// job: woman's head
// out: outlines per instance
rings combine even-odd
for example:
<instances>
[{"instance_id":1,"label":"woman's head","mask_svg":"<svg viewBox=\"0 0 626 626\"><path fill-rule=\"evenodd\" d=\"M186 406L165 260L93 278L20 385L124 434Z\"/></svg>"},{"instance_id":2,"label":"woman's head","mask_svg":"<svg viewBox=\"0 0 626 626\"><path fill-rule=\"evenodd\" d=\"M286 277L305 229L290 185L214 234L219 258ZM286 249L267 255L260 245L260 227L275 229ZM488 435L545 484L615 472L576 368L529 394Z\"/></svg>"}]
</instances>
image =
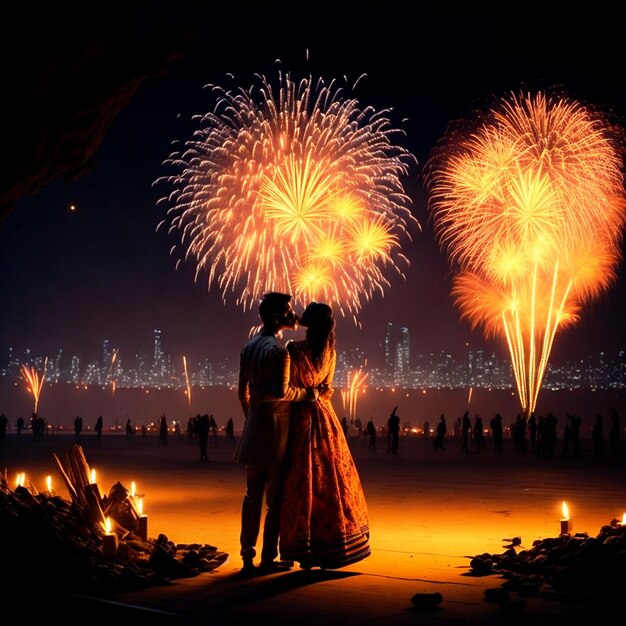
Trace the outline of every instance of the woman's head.
<instances>
[{"instance_id":1,"label":"woman's head","mask_svg":"<svg viewBox=\"0 0 626 626\"><path fill-rule=\"evenodd\" d=\"M335 320L330 306L323 303L312 302L306 308L299 321L299 324L307 328L306 339L312 349L314 361L318 361L321 358L325 350L329 348L334 348L335 344Z\"/></svg>"},{"instance_id":2,"label":"woman's head","mask_svg":"<svg viewBox=\"0 0 626 626\"><path fill-rule=\"evenodd\" d=\"M322 329L326 328L331 329L334 327L334 320L331 307L323 303L311 302L306 308L299 321L299 325L312 329Z\"/></svg>"}]
</instances>

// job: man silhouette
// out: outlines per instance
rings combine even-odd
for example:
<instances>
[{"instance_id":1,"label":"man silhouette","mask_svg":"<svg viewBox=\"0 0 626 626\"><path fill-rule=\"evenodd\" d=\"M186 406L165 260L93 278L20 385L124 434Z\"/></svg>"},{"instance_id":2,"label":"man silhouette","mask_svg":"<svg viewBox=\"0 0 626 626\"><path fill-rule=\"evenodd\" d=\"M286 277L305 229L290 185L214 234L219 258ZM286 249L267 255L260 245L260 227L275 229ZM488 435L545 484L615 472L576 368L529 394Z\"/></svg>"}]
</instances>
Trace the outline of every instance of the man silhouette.
<instances>
[{"instance_id":1,"label":"man silhouette","mask_svg":"<svg viewBox=\"0 0 626 626\"><path fill-rule=\"evenodd\" d=\"M263 323L261 330L244 345L240 357L238 396L246 419L235 455L237 461L246 465L246 492L243 498L240 541L243 564L242 573L249 574L255 571L253 562L259 533L264 495L266 503L260 571L267 572L288 568L294 563L277 563L280 514L283 478L283 468L287 444L290 410L290 403L308 400L315 401L320 394L316 389L296 388L290 385L290 355L278 337L282 330L297 328L298 317L290 305L291 295L273 292L265 295L259 306L259 314Z\"/></svg>"},{"instance_id":2,"label":"man silhouette","mask_svg":"<svg viewBox=\"0 0 626 626\"><path fill-rule=\"evenodd\" d=\"M400 417L396 413L398 407L396 406L391 413L387 423L388 427L388 453L397 454L398 448L398 438L400 430Z\"/></svg>"}]
</instances>

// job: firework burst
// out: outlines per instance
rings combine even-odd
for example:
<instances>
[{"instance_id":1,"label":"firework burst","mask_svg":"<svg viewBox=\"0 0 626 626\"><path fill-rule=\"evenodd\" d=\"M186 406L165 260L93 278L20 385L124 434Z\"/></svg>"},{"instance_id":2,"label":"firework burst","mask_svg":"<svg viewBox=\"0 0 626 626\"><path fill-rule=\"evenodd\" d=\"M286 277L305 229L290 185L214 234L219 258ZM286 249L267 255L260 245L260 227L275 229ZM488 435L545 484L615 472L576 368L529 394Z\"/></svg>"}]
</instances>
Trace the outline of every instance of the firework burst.
<instances>
[{"instance_id":1,"label":"firework burst","mask_svg":"<svg viewBox=\"0 0 626 626\"><path fill-rule=\"evenodd\" d=\"M623 154L616 127L610 126L600 114L571 99L539 93L535 95L513 94L473 121L474 127L451 127L429 161L426 178L437 237L459 271L454 280L453 293L463 316L475 327L482 325L486 335L503 336L510 352L521 405L526 415L533 413L557 330L578 321L581 306L607 289L614 280L616 268L621 259L620 246L626 214L622 161Z\"/></svg>"},{"instance_id":2,"label":"firework burst","mask_svg":"<svg viewBox=\"0 0 626 626\"><path fill-rule=\"evenodd\" d=\"M389 273L402 274L409 262L402 252L403 241L411 241L410 228L420 226L410 212L411 203L403 189L402 180L414 160L408 151L393 142L400 131L392 128L387 112L360 107L356 99L342 98L343 88L308 78L296 84L288 74L279 73L277 90L262 76L248 89L227 90L218 86L212 86L217 101L213 112L195 118L199 128L180 152L173 153L165 163L177 172L158 180L170 184L174 190L159 202L167 205L167 218L162 221L181 241L171 251L183 250L179 260L193 258L196 264L196 278L205 271L208 276L208 287L217 286L225 303L231 293L237 305L247 309L267 291L289 291L297 301L322 300L355 319L364 302L390 285Z\"/></svg>"}]
</instances>

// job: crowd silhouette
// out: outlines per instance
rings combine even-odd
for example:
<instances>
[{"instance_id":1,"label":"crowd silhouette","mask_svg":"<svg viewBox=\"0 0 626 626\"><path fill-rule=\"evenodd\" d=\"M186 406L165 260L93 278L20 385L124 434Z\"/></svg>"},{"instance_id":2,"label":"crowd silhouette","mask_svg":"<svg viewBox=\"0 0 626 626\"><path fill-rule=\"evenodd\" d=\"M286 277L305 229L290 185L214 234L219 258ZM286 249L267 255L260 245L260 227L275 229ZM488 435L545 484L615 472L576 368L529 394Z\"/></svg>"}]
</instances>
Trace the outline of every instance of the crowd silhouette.
<instances>
[{"instance_id":1,"label":"crowd silhouette","mask_svg":"<svg viewBox=\"0 0 626 626\"><path fill-rule=\"evenodd\" d=\"M354 447L361 442L371 452L376 452L379 437L386 441L388 454L397 455L402 438L409 436L423 437L436 450L474 455L486 451L501 455L506 453L527 454L546 459L579 459L584 456L595 459L616 459L624 457L624 435L619 412L614 406L609 407L606 414L600 412L584 418L568 412L560 419L551 411L543 415L531 414L527 419L519 412L508 425L501 413L497 412L486 422L480 413L471 414L469 410L454 419L452 428L448 428L445 414L441 413L434 429L430 429L430 422L426 419L420 428L413 427L410 420L402 422L396 405L387 419L381 419L381 426L376 426L376 417L369 417L364 426L360 418L342 417L339 421L340 428L349 444ZM186 435L199 451L199 461L208 462L210 444L218 447L220 431L229 445L236 447L238 438L232 416L227 419L224 426L220 428L212 412L188 417ZM14 430L17 435L29 430L35 439L43 438L47 432L56 432L43 417L33 414L28 423L21 416L12 425L4 414L0 414L0 440L6 439L7 433ZM161 415L151 429L144 424L135 427L131 419L126 420L125 430L127 438L134 438L135 433L140 431L144 441L150 431L156 430L160 444L167 444L172 433L180 435L180 422L174 420L170 429L166 415ZM78 444L85 435L83 416L76 415L73 422L74 439ZM93 427L97 439L101 441L104 430L103 417L99 415ZM582 439L588 442L583 453ZM112 433L120 428L110 427Z\"/></svg>"}]
</instances>

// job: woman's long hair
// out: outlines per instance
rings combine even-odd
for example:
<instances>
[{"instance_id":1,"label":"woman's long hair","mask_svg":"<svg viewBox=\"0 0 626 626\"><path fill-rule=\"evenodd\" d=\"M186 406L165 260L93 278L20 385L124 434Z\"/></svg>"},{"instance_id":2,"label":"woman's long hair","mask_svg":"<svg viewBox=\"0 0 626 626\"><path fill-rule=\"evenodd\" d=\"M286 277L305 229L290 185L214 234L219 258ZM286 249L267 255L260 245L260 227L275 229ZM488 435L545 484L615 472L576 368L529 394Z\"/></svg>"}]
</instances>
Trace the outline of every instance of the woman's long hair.
<instances>
[{"instance_id":1,"label":"woman's long hair","mask_svg":"<svg viewBox=\"0 0 626 626\"><path fill-rule=\"evenodd\" d=\"M322 361L326 353L334 349L336 340L335 333L335 321L330 306L322 303L311 303L306 308L300 323L307 327L306 336L306 341L311 351L313 363L318 366Z\"/></svg>"}]
</instances>

